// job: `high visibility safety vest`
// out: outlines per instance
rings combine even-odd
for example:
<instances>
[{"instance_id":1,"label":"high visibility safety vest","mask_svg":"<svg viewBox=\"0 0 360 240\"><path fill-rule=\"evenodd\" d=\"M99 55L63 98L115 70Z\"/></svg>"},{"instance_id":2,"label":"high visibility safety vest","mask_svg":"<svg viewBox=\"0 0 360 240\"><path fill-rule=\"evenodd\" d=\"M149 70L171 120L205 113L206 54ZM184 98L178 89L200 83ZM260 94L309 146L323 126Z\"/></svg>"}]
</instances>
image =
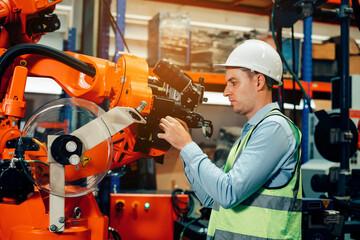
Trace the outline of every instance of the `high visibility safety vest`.
<instances>
[{"instance_id":1,"label":"high visibility safety vest","mask_svg":"<svg viewBox=\"0 0 360 240\"><path fill-rule=\"evenodd\" d=\"M222 208L217 202L214 202L209 224L207 240L215 239L232 240L239 239L244 240L282 239L301 239L302 194L300 166L300 153L301 132L291 121L278 110L274 109L264 116L264 118L251 128L241 141L240 145L236 144L231 150L224 168L224 172L229 172L235 162L236 158L245 148L255 128L266 118L275 115L279 115L285 118L289 124L295 136L297 145L296 157L297 163L292 178L283 186L272 188L262 187L247 199L232 208L226 209Z\"/></svg>"}]
</instances>

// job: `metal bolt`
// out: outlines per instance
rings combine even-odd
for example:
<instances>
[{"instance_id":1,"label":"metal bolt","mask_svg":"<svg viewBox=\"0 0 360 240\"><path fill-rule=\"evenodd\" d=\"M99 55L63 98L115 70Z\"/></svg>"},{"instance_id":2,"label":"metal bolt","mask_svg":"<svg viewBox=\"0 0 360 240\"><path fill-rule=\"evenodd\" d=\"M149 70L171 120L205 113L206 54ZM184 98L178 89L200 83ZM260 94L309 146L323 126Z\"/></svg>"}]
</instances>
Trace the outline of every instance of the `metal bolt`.
<instances>
[{"instance_id":1,"label":"metal bolt","mask_svg":"<svg viewBox=\"0 0 360 240\"><path fill-rule=\"evenodd\" d=\"M59 223L64 223L65 222L65 218L63 217L61 217L58 219Z\"/></svg>"},{"instance_id":2,"label":"metal bolt","mask_svg":"<svg viewBox=\"0 0 360 240\"><path fill-rule=\"evenodd\" d=\"M27 61L25 60L21 60L20 63L20 65L25 66L27 65Z\"/></svg>"},{"instance_id":3,"label":"metal bolt","mask_svg":"<svg viewBox=\"0 0 360 240\"><path fill-rule=\"evenodd\" d=\"M51 224L49 228L51 232L55 232L57 230L57 226L53 224L52 225Z\"/></svg>"},{"instance_id":4,"label":"metal bolt","mask_svg":"<svg viewBox=\"0 0 360 240\"><path fill-rule=\"evenodd\" d=\"M74 212L74 218L80 218L81 216L81 209L79 207L75 207Z\"/></svg>"},{"instance_id":5,"label":"metal bolt","mask_svg":"<svg viewBox=\"0 0 360 240\"><path fill-rule=\"evenodd\" d=\"M137 106L137 110L140 114L142 112L147 105L147 102L146 101L142 101L138 107Z\"/></svg>"}]
</instances>

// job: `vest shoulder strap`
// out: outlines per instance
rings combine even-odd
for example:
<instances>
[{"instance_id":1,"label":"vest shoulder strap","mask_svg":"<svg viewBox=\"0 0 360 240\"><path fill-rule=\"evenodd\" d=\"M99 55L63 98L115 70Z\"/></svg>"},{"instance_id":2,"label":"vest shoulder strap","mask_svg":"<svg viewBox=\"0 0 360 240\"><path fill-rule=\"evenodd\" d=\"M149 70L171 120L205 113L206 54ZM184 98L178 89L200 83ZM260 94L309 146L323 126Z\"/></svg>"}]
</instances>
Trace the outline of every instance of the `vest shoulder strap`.
<instances>
[{"instance_id":1,"label":"vest shoulder strap","mask_svg":"<svg viewBox=\"0 0 360 240\"><path fill-rule=\"evenodd\" d=\"M250 139L252 134L257 127L267 118L271 116L277 115L285 118L289 124L295 135L297 142L301 138L301 134L300 131L295 125L288 117L281 113L279 109L275 108L277 109L273 109L269 112L259 121L252 127L238 144L232 148L230 152L224 168L225 173L229 172L235 162L236 158L241 150L241 153L245 148L247 144Z\"/></svg>"}]
</instances>

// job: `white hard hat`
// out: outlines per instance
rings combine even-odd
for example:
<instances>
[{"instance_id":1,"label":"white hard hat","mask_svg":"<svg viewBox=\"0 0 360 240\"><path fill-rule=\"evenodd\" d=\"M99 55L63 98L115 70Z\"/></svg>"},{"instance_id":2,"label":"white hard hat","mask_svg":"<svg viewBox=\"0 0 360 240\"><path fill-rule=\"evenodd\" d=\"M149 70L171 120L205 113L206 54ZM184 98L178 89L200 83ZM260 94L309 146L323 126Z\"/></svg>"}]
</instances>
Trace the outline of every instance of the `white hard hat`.
<instances>
[{"instance_id":1,"label":"white hard hat","mask_svg":"<svg viewBox=\"0 0 360 240\"><path fill-rule=\"evenodd\" d=\"M242 67L254 71L261 73L271 78L276 81L278 86L282 85L282 80L281 82L283 68L282 67L282 62L280 57L276 50L270 45L264 41L252 39L253 40L246 40L232 51L227 59L226 64L216 64L216 66L235 67Z\"/></svg>"}]
</instances>

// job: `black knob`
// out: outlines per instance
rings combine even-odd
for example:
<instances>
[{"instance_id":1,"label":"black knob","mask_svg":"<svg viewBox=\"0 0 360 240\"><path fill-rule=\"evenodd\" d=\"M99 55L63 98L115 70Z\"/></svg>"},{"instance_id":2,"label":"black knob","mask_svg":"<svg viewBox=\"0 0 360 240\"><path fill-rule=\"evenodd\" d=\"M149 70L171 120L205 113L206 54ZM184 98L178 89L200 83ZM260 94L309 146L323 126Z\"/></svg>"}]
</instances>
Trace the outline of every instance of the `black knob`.
<instances>
[{"instance_id":1,"label":"black knob","mask_svg":"<svg viewBox=\"0 0 360 240\"><path fill-rule=\"evenodd\" d=\"M83 146L81 140L75 136L69 135L63 135L58 137L54 140L54 141L51 147L51 153L53 158L59 163L63 165L76 165L79 163L81 155L82 155L82 148Z\"/></svg>"}]
</instances>

